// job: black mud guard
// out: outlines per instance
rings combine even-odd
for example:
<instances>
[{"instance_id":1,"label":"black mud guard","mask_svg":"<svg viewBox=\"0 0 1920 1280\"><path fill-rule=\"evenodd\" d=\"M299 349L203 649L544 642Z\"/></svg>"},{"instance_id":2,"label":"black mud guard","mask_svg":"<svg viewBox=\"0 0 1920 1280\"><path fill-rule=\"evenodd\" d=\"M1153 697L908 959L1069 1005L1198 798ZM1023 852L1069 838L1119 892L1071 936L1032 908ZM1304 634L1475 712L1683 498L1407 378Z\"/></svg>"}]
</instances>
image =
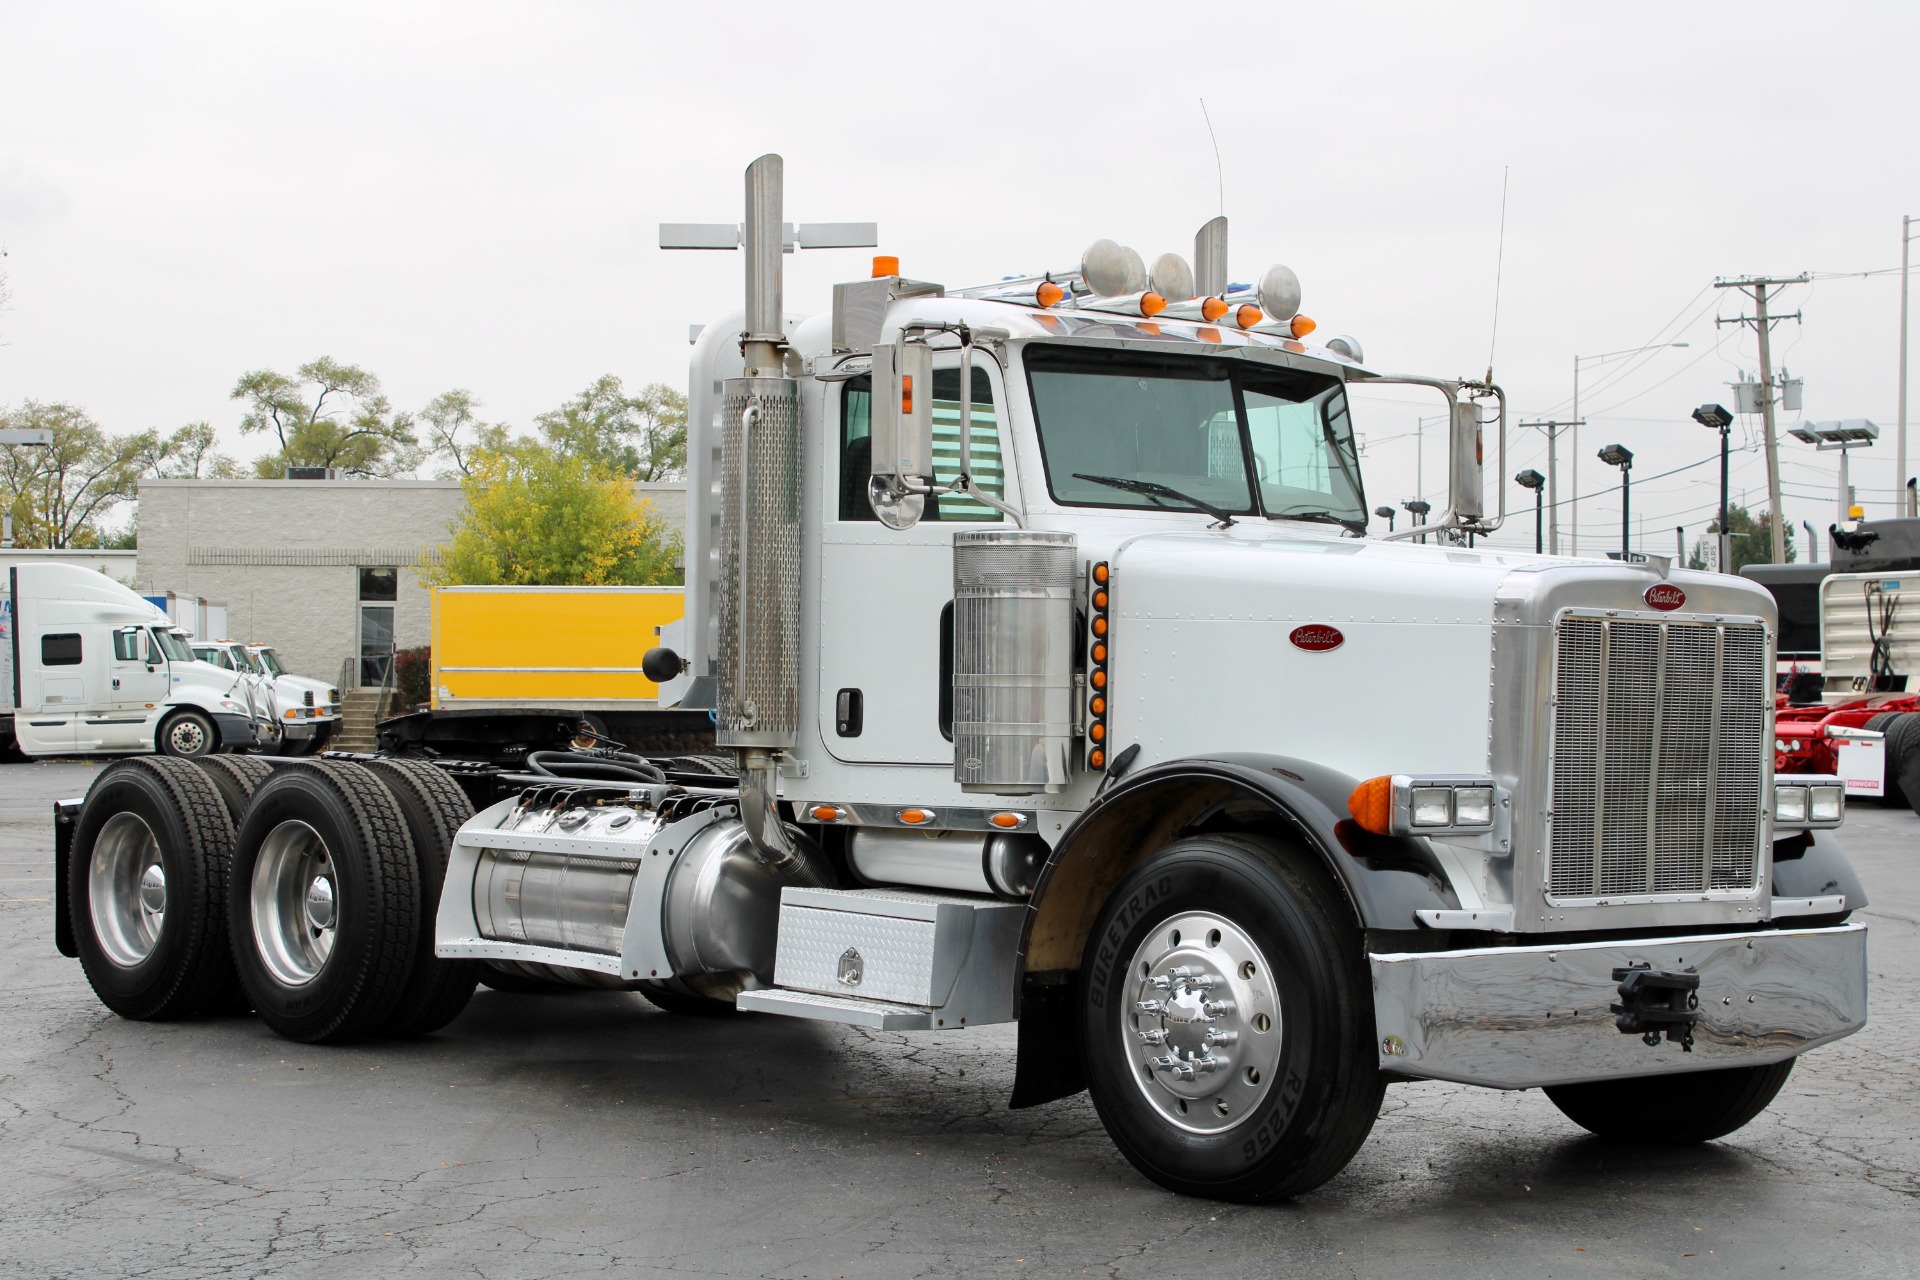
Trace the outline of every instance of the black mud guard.
<instances>
[{"instance_id":1,"label":"black mud guard","mask_svg":"<svg viewBox=\"0 0 1920 1280\"><path fill-rule=\"evenodd\" d=\"M1092 925L1113 887L1139 859L1185 834L1214 830L1268 830L1309 851L1342 889L1361 928L1401 932L1420 929L1415 910L1460 908L1457 897L1430 843L1423 838L1379 836L1359 828L1348 811L1348 799L1359 780L1311 761L1257 754L1224 754L1162 762L1129 775L1109 788L1065 830L1037 881L1020 946L1021 992L1016 1079L1010 1106L1021 1109L1083 1090L1078 1037L1079 968Z\"/></svg>"},{"instance_id":2,"label":"black mud guard","mask_svg":"<svg viewBox=\"0 0 1920 1280\"><path fill-rule=\"evenodd\" d=\"M55 801L54 808L55 859L54 893L56 950L63 956L76 959L79 954L74 934L68 901L68 874L76 823L84 802L79 799Z\"/></svg>"}]
</instances>

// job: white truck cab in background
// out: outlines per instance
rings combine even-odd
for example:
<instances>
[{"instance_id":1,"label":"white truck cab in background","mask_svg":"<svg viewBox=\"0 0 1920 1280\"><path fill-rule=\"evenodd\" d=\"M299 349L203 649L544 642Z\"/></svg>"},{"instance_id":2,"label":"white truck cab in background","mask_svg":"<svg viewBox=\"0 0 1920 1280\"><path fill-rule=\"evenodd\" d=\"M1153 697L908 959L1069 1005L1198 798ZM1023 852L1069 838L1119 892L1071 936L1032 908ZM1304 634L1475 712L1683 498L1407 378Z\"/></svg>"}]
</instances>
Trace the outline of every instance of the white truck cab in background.
<instances>
[{"instance_id":1,"label":"white truck cab in background","mask_svg":"<svg viewBox=\"0 0 1920 1280\"><path fill-rule=\"evenodd\" d=\"M195 756L254 743L253 721L239 675L197 660L187 638L161 610L107 576L74 565L13 565L8 578L8 606L0 673L0 735L10 736L21 753L37 756L76 753L146 753Z\"/></svg>"},{"instance_id":2,"label":"white truck cab in background","mask_svg":"<svg viewBox=\"0 0 1920 1280\"><path fill-rule=\"evenodd\" d=\"M305 755L321 749L338 730L342 711L339 691L325 682L288 673L272 646L224 640L195 640L193 650L201 660L246 678L254 694L255 712L261 726L260 736L261 748L270 754Z\"/></svg>"}]
</instances>

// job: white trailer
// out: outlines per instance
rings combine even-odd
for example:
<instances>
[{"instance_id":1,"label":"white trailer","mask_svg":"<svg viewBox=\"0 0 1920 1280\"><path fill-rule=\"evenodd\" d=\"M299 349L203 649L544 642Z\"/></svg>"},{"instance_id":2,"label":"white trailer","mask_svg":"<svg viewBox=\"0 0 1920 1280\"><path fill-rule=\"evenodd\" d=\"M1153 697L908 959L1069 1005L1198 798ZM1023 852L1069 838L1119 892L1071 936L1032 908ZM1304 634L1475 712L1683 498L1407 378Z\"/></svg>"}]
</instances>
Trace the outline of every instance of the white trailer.
<instances>
[{"instance_id":1,"label":"white trailer","mask_svg":"<svg viewBox=\"0 0 1920 1280\"><path fill-rule=\"evenodd\" d=\"M173 1016L213 997L228 950L254 1007L276 1030L304 1041L418 1032L445 1022L476 978L630 987L675 1012L744 1009L930 1035L1017 1021L1014 1107L1088 1090L1110 1135L1143 1175L1185 1194L1258 1201L1309 1191L1341 1169L1368 1135L1389 1082L1422 1078L1539 1088L1580 1125L1626 1142L1700 1142L1732 1132L1768 1104L1799 1054L1860 1029L1866 1015L1864 896L1834 838L1845 804L1837 778L1772 777L1774 604L1759 587L1730 576L1467 547L1501 522L1482 497L1482 430L1492 428L1504 473L1505 411L1497 387L1469 380L1381 376L1350 337L1315 345L1292 271L1270 268L1257 289L1228 291L1224 219L1202 228L1194 266L1097 242L1076 271L951 291L881 264L811 317L784 313L781 248L872 242L857 225L784 224L777 155L748 169L745 225L663 227L662 245L748 250L746 308L704 326L691 362L687 649L646 654L649 679L691 678L680 708L710 708L724 755L645 759L609 746L527 753L513 770L337 760L280 769L253 789L233 829L190 769L125 765L62 817L68 938L106 1002L131 1016ZM1397 381L1423 388L1450 416L1450 503L1421 537L1372 538L1346 388ZM110 890L171 859L169 887L191 875L195 840L226 855L226 935L147 929L143 903ZM394 932L407 903L419 904L418 936ZM121 819L152 841L108 841ZM451 775L483 805L469 817Z\"/></svg>"},{"instance_id":2,"label":"white trailer","mask_svg":"<svg viewBox=\"0 0 1920 1280\"><path fill-rule=\"evenodd\" d=\"M191 756L253 744L253 720L237 675L197 661L186 636L165 613L117 581L87 569L60 563L15 564L9 568L4 691L0 691L0 724L20 751L29 755L152 753Z\"/></svg>"}]
</instances>

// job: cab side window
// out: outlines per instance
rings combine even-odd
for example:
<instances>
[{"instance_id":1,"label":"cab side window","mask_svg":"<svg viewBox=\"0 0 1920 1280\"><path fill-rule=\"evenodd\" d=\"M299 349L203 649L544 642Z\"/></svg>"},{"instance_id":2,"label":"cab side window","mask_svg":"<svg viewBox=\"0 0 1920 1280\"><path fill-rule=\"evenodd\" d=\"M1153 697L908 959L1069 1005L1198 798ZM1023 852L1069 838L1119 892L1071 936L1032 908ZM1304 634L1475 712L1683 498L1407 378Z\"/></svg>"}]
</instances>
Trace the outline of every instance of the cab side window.
<instances>
[{"instance_id":1,"label":"cab side window","mask_svg":"<svg viewBox=\"0 0 1920 1280\"><path fill-rule=\"evenodd\" d=\"M82 662L82 639L79 633L58 633L43 635L41 642L41 661L43 666L77 665Z\"/></svg>"},{"instance_id":2,"label":"cab side window","mask_svg":"<svg viewBox=\"0 0 1920 1280\"><path fill-rule=\"evenodd\" d=\"M866 496L871 472L871 376L863 375L844 383L841 420L841 477L838 518L843 521L876 521ZM982 491L1004 499L1004 466L1001 458L997 418L991 383L985 371L976 365L973 371L970 455L974 481ZM958 477L960 417L958 368L936 369L933 382L932 438L935 478L938 483L950 483ZM928 505L923 520L998 521L1001 513L971 498L949 494Z\"/></svg>"},{"instance_id":3,"label":"cab side window","mask_svg":"<svg viewBox=\"0 0 1920 1280\"><path fill-rule=\"evenodd\" d=\"M138 635L136 631L121 630L113 632L113 656L116 661L136 661L138 657Z\"/></svg>"}]
</instances>

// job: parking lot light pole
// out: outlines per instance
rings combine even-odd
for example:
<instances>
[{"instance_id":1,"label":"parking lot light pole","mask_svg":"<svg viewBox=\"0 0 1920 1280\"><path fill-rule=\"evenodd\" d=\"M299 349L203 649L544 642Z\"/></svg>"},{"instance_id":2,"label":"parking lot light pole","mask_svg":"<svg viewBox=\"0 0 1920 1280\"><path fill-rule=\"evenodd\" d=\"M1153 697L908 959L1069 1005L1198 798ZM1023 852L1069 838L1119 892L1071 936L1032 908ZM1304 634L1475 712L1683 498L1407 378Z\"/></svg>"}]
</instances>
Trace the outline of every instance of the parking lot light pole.
<instances>
[{"instance_id":1,"label":"parking lot light pole","mask_svg":"<svg viewBox=\"0 0 1920 1280\"><path fill-rule=\"evenodd\" d=\"M1717 570L1724 573L1730 572L1730 535L1727 527L1729 502L1729 432L1734 418L1727 409L1716 403L1700 405L1691 415L1696 422L1720 433L1720 497L1717 552L1718 556Z\"/></svg>"},{"instance_id":2,"label":"parking lot light pole","mask_svg":"<svg viewBox=\"0 0 1920 1280\"><path fill-rule=\"evenodd\" d=\"M1545 478L1538 470L1526 469L1516 475L1514 479L1521 486L1534 492L1536 499L1536 555L1544 552L1543 522L1544 508L1543 503Z\"/></svg>"},{"instance_id":3,"label":"parking lot light pole","mask_svg":"<svg viewBox=\"0 0 1920 1280\"><path fill-rule=\"evenodd\" d=\"M1374 514L1384 518L1388 521L1390 535L1394 530L1394 523L1397 512L1391 505L1381 505L1375 509Z\"/></svg>"},{"instance_id":4,"label":"parking lot light pole","mask_svg":"<svg viewBox=\"0 0 1920 1280\"><path fill-rule=\"evenodd\" d=\"M1629 554L1630 514L1630 473L1633 456L1632 452L1622 445L1616 443L1603 447L1597 455L1602 462L1620 467L1622 483L1621 554L1623 559Z\"/></svg>"}]
</instances>

